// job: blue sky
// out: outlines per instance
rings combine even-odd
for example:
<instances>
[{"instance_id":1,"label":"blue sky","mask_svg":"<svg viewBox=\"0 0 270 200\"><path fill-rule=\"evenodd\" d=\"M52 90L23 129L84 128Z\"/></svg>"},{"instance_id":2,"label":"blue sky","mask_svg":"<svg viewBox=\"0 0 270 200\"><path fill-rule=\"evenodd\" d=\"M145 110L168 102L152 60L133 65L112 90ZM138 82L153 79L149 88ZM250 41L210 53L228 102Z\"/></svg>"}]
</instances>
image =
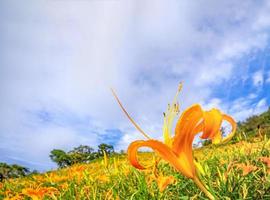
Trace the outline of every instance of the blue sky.
<instances>
[{"instance_id":1,"label":"blue sky","mask_svg":"<svg viewBox=\"0 0 270 200\"><path fill-rule=\"evenodd\" d=\"M32 169L47 170L56 166L49 160L49 153L54 147L68 150L81 144L89 145L95 147L102 142L113 144L117 150L126 149L131 141L142 138L122 113L108 89L112 86L117 92L124 105L133 117L150 136L161 139L163 117L162 113L173 97L180 81L185 84L179 99L182 110L193 103L199 102L206 109L216 107L231 115L238 121L267 110L270 103L270 58L269 54L270 36L270 1L236 1L232 0L222 1L201 0L197 1L128 1L116 0L112 1L90 0L75 1L69 0L24 1L2 0L0 6L0 161L5 162L22 164Z\"/></svg>"}]
</instances>

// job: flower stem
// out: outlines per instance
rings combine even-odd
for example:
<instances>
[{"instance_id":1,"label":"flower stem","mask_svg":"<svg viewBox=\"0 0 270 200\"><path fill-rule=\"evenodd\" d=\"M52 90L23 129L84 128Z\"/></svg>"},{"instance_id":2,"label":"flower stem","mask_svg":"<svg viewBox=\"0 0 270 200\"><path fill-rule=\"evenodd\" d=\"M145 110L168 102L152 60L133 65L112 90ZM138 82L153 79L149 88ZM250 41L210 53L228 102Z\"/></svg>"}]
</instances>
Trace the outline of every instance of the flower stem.
<instances>
[{"instance_id":1,"label":"flower stem","mask_svg":"<svg viewBox=\"0 0 270 200\"><path fill-rule=\"evenodd\" d=\"M215 197L208 191L204 185L196 175L193 179L193 180L196 184L205 194L210 200L215 200Z\"/></svg>"}]
</instances>

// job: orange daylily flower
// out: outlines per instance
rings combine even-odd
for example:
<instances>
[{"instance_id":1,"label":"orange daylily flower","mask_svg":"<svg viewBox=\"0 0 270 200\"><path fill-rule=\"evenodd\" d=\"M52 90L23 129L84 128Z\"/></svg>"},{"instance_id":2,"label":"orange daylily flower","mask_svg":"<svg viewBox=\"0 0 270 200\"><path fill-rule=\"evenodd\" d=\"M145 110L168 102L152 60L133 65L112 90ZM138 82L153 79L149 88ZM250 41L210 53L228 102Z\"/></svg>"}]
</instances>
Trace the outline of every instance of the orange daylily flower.
<instances>
[{"instance_id":1,"label":"orange daylily flower","mask_svg":"<svg viewBox=\"0 0 270 200\"><path fill-rule=\"evenodd\" d=\"M260 157L259 160L266 164L269 169L270 167L270 157Z\"/></svg>"},{"instance_id":2,"label":"orange daylily flower","mask_svg":"<svg viewBox=\"0 0 270 200\"><path fill-rule=\"evenodd\" d=\"M223 114L217 109L212 109L209 111L205 111L203 114L203 120L201 125L199 126L204 126L202 130L203 130L203 135L200 137L203 139L211 139L214 144L223 143L227 142L228 141L234 136L236 129L236 124L233 118L225 114ZM232 127L232 131L231 132L227 137L223 138L220 130L221 125L223 120L224 120L230 123Z\"/></svg>"},{"instance_id":3,"label":"orange daylily flower","mask_svg":"<svg viewBox=\"0 0 270 200\"><path fill-rule=\"evenodd\" d=\"M175 182L175 178L172 176L159 176L157 179L158 187L160 192L163 192L166 188L167 186L174 183Z\"/></svg>"},{"instance_id":4,"label":"orange daylily flower","mask_svg":"<svg viewBox=\"0 0 270 200\"><path fill-rule=\"evenodd\" d=\"M27 188L25 189L24 190L23 188L22 193L30 197L34 200L42 199L46 193L46 190L41 189L37 189Z\"/></svg>"},{"instance_id":5,"label":"orange daylily flower","mask_svg":"<svg viewBox=\"0 0 270 200\"><path fill-rule=\"evenodd\" d=\"M131 143L128 149L128 156L130 161L133 166L139 169L145 169L138 162L137 157L136 157L138 148L143 147L149 147L158 152L161 157L165 160L172 164L175 168L189 178L193 178L195 175L195 167L193 159L192 148L192 143L196 134L203 132L202 138L209 138L216 143L228 141L228 138L231 138L235 131L236 127L234 120L230 117L226 115L222 115L220 112L215 109L209 111L203 112L199 104L195 104L183 112L176 126L175 132L175 136L172 142L172 147L159 141L150 139L146 141L143 140L139 140ZM222 139L219 129L223 118L231 122L233 129L231 133L226 138ZM214 127L212 131L211 126Z\"/></svg>"},{"instance_id":6,"label":"orange daylily flower","mask_svg":"<svg viewBox=\"0 0 270 200\"><path fill-rule=\"evenodd\" d=\"M176 181L174 177L172 176L164 176L163 174L159 175L158 170L158 164L160 160L155 158L153 162L155 163L152 170L152 174L148 177L149 179L148 178L148 183L150 183L155 180L157 183L158 188L160 192L162 192L166 189L168 185L172 184Z\"/></svg>"},{"instance_id":7,"label":"orange daylily flower","mask_svg":"<svg viewBox=\"0 0 270 200\"><path fill-rule=\"evenodd\" d=\"M249 174L249 173L258 169L256 166L252 165L246 165L242 163L239 163L234 165L238 168L237 169L243 170L242 171L243 176L245 176Z\"/></svg>"},{"instance_id":8,"label":"orange daylily flower","mask_svg":"<svg viewBox=\"0 0 270 200\"><path fill-rule=\"evenodd\" d=\"M207 190L200 180L197 174L193 156L192 145L194 138L198 133L203 132L201 138L206 139L211 139L214 144L224 143L230 140L236 132L236 123L230 116L223 114L217 109L213 109L209 111L203 111L200 105L194 104L183 112L178 121L175 130L175 134L173 138L170 133L173 119L176 117L179 111L179 107L175 97L172 107L169 106L168 111L165 115L163 131L164 139L164 143L157 140L152 139L145 133L139 127L129 115L122 105L119 99L113 91L115 97L123 111L139 131L149 139L147 140L138 140L131 143L128 148L128 158L131 164L138 169L146 169L138 161L137 156L137 152L140 147L148 147L152 149L163 159L171 164L174 168L185 176L194 180L194 181L205 193L210 199L215 199ZM227 137L223 138L220 130L223 119L224 120L228 121L232 127L231 133ZM181 83L176 95L177 96L182 87Z\"/></svg>"},{"instance_id":9,"label":"orange daylily flower","mask_svg":"<svg viewBox=\"0 0 270 200\"><path fill-rule=\"evenodd\" d=\"M51 196L51 195L59 193L59 192L56 188L50 187L43 187L39 188L35 188L37 189L30 188L26 188L22 190L22 194L23 194L30 197L34 200L36 200L43 199L45 195L47 195Z\"/></svg>"}]
</instances>

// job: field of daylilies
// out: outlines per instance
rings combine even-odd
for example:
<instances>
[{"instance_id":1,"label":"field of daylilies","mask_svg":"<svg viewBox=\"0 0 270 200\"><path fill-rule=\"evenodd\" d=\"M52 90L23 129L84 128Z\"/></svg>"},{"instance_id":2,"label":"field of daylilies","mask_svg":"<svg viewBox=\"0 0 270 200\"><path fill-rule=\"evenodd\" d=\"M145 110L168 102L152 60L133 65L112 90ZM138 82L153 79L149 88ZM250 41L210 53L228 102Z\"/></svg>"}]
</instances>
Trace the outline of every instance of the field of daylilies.
<instances>
[{"instance_id":1,"label":"field of daylilies","mask_svg":"<svg viewBox=\"0 0 270 200\"><path fill-rule=\"evenodd\" d=\"M270 109L259 118L249 118L253 129L246 125L237 130L237 124L232 117L214 108L205 112L199 104L195 104L184 110L178 119L179 105L177 101L177 96L181 90L183 84L180 84L175 97L172 103L164 114L163 135L164 141L153 139L141 129L131 117L123 106L115 92L112 90L113 94L122 110L133 125L147 139L131 141L126 154L108 154L103 150L103 159L97 159L89 164L79 164L42 174L30 175L23 178L7 179L0 183L0 199L7 199L77 199L98 199L102 200L117 199L135 199L139 200L158 199L222 199L226 200L233 199L270 199L270 146L269 133L266 128L262 133L261 121L254 131L254 126L260 118L265 124L270 118ZM209 143L200 148L193 149L193 143L196 135L201 133L200 138ZM223 133L222 124L225 120L230 126L230 133ZM153 150L153 154L149 152L137 152L142 147L147 147ZM175 118L178 118L174 133L172 125ZM246 135L245 130L252 134Z\"/></svg>"},{"instance_id":2,"label":"field of daylilies","mask_svg":"<svg viewBox=\"0 0 270 200\"><path fill-rule=\"evenodd\" d=\"M28 176L24 178L14 179L7 180L0 184L0 199L88 199L176 199L207 199L203 192L194 184L192 180L186 178L165 162L161 161L156 167L140 171L136 170L130 165L126 155L124 154L98 160L93 163L89 164L76 165L71 167L40 174ZM208 190L219 199L270 199L270 141L266 138L254 138L250 141L241 141L237 143L218 146L211 145L195 150L194 155L201 168L200 173L201 178L208 186ZM150 165L157 159L153 153L139 153L139 160L145 166Z\"/></svg>"}]
</instances>

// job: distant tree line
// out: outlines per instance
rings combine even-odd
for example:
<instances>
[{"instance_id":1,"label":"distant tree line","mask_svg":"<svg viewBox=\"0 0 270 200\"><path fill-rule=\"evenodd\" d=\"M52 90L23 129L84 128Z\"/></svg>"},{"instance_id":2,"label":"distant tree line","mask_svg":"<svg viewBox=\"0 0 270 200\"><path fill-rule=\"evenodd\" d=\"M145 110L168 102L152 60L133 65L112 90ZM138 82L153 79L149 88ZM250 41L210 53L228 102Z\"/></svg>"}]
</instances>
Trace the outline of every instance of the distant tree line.
<instances>
[{"instance_id":1,"label":"distant tree line","mask_svg":"<svg viewBox=\"0 0 270 200\"><path fill-rule=\"evenodd\" d=\"M5 179L12 178L16 178L25 176L31 174L29 173L33 173L27 168L16 164L10 165L9 165L6 163L0 163L0 182L4 180Z\"/></svg>"},{"instance_id":2,"label":"distant tree line","mask_svg":"<svg viewBox=\"0 0 270 200\"><path fill-rule=\"evenodd\" d=\"M105 152L108 155L114 154L114 148L113 146L108 144L103 143L98 146L98 148L96 152L92 147L85 145L81 145L77 147L76 147L70 151L66 152L64 150L58 149L54 149L51 151L49 156L53 162L54 162L61 168L65 167L70 166L77 163L88 163L103 156ZM23 177L27 175L33 174L37 174L39 172L36 170L30 171L28 168L15 164L10 165L6 163L1 163L0 161L0 181L1 183L4 179L15 178Z\"/></svg>"},{"instance_id":3,"label":"distant tree line","mask_svg":"<svg viewBox=\"0 0 270 200\"><path fill-rule=\"evenodd\" d=\"M53 149L50 153L50 157L53 162L54 162L61 168L65 167L70 166L77 163L88 163L95 159L96 159L103 156L105 152L108 156L109 155L114 153L114 148L113 146L108 144L103 143L98 146L98 150L96 152L92 147L85 145L80 145L79 147L75 147L73 150L66 152L64 150L58 149Z\"/></svg>"}]
</instances>

